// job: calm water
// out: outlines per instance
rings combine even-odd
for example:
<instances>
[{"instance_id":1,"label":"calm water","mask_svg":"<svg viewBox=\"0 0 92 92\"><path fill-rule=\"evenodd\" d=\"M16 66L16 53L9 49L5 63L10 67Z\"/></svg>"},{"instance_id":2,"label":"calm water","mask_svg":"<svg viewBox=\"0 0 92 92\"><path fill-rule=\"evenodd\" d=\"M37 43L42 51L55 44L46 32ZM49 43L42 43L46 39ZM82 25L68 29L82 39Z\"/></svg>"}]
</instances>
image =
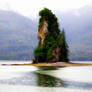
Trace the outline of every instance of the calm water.
<instances>
[{"instance_id":1,"label":"calm water","mask_svg":"<svg viewBox=\"0 0 92 92\"><path fill-rule=\"evenodd\" d=\"M92 66L73 67L42 67L25 66L4 66L0 65L0 92L92 92ZM10 61L6 62L7 61L1 61L0 64L11 63ZM19 63L27 63L22 61ZM18 61L14 62L17 63L17 62ZM26 62L29 63L31 62Z\"/></svg>"}]
</instances>

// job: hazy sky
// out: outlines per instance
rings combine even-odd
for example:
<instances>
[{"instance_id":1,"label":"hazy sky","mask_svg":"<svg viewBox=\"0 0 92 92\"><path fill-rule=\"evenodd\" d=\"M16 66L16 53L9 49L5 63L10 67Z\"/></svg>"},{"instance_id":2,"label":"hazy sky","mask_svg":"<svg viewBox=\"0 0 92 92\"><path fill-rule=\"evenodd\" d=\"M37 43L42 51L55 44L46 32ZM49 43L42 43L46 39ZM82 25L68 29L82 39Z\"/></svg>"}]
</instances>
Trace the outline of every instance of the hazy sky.
<instances>
[{"instance_id":1,"label":"hazy sky","mask_svg":"<svg viewBox=\"0 0 92 92\"><path fill-rule=\"evenodd\" d=\"M65 12L73 9L77 9L87 5L91 3L92 3L92 0L0 0L0 9L3 10L1 9L6 10L13 10L22 14L26 16L29 16L36 17L37 13L38 15L39 10L43 8L44 7L46 7L54 11L64 11Z\"/></svg>"}]
</instances>

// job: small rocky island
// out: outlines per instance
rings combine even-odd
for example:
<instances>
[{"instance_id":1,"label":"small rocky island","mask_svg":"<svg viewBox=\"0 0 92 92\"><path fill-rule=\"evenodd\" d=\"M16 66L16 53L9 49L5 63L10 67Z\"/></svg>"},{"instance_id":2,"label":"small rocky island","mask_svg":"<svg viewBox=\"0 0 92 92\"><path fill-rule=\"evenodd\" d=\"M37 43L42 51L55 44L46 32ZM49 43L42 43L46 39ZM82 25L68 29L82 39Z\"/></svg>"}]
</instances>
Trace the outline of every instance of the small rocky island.
<instances>
[{"instance_id":1,"label":"small rocky island","mask_svg":"<svg viewBox=\"0 0 92 92\"><path fill-rule=\"evenodd\" d=\"M55 15L55 14L52 13L52 11L46 8L45 8L39 12L40 20L39 18L38 33L38 38L39 40L38 45L34 50L34 56L33 63L48 63L63 62L67 62L69 61L68 56L68 46L66 42L65 33L63 28L62 32L59 28L59 26L57 18Z\"/></svg>"}]
</instances>

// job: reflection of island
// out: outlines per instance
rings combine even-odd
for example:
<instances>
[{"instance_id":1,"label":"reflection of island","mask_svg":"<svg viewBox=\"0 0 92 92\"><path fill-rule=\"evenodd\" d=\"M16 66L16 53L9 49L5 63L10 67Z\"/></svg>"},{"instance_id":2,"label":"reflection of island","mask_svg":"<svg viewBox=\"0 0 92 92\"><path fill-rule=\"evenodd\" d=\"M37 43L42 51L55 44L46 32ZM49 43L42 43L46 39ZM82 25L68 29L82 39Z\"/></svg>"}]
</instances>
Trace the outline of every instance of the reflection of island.
<instances>
[{"instance_id":1,"label":"reflection of island","mask_svg":"<svg viewBox=\"0 0 92 92\"><path fill-rule=\"evenodd\" d=\"M47 71L52 70L58 70L58 67L52 66L42 66L38 67L38 70L44 71L42 70L49 70Z\"/></svg>"},{"instance_id":2,"label":"reflection of island","mask_svg":"<svg viewBox=\"0 0 92 92\"><path fill-rule=\"evenodd\" d=\"M56 69L54 66L53 68L51 67L39 67L38 70L39 71L38 73L36 69L36 71L30 71L23 74L25 75L18 77L15 76L14 78L6 79L0 79L0 84L16 85L33 86L48 87L62 87L66 85L64 85L64 81L62 81L62 80L52 76L44 74L42 74L40 73L46 71L50 72L51 68L53 70L57 70Z\"/></svg>"},{"instance_id":3,"label":"reflection of island","mask_svg":"<svg viewBox=\"0 0 92 92\"><path fill-rule=\"evenodd\" d=\"M38 86L47 87L64 87L65 85L64 86L64 81L58 78L48 75L44 74L40 74L40 70L39 73L36 73L37 79L37 84ZM44 69L43 70L47 70L47 68L49 72L49 69L53 69L51 68L53 67L47 67L43 68L45 67L39 67L42 71L42 68ZM53 68L54 69L54 66Z\"/></svg>"}]
</instances>

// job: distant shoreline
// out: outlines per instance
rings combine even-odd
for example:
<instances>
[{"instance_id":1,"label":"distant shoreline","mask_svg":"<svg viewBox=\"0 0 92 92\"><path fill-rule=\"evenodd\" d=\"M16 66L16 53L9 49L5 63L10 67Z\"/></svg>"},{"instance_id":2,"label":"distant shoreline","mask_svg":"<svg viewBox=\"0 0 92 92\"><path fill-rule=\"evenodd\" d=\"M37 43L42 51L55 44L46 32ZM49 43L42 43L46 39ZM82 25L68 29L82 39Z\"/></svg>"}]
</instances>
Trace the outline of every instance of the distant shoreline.
<instances>
[{"instance_id":1,"label":"distant shoreline","mask_svg":"<svg viewBox=\"0 0 92 92\"><path fill-rule=\"evenodd\" d=\"M68 62L70 63L62 62L58 62L54 63L40 63L34 64L30 63L26 64L0 64L3 66L16 66L14 65L19 66L55 66L59 67L62 66L60 67L65 66L92 66L92 64L90 63L74 63Z\"/></svg>"}]
</instances>

